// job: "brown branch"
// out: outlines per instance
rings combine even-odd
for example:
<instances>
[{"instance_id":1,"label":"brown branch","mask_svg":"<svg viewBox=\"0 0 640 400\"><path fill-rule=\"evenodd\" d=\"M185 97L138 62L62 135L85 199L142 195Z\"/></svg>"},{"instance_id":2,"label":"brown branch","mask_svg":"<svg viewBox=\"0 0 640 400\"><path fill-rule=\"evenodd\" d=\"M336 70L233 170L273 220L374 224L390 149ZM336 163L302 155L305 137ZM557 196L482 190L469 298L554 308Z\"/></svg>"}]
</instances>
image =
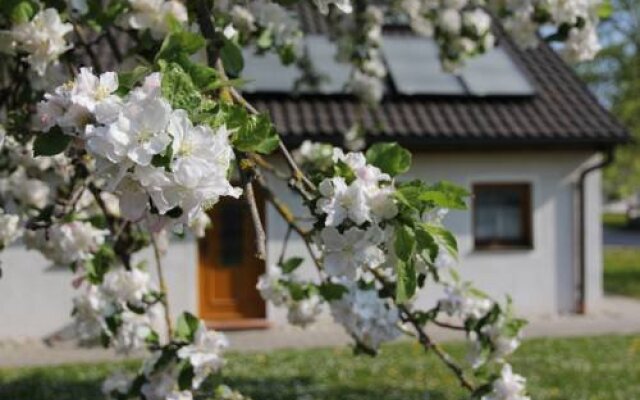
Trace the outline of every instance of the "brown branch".
<instances>
[{"instance_id":1,"label":"brown branch","mask_svg":"<svg viewBox=\"0 0 640 400\"><path fill-rule=\"evenodd\" d=\"M462 331L466 331L465 327L463 326L448 323L435 320L431 320L433 324L440 327L449 329Z\"/></svg>"},{"instance_id":2,"label":"brown branch","mask_svg":"<svg viewBox=\"0 0 640 400\"><path fill-rule=\"evenodd\" d=\"M426 351L432 350L440 359L456 376L463 387L472 392L476 391L473 383L467 379L462 368L457 364L453 358L428 336L420 324L409 310L403 305L397 304L398 307L404 315L404 319L412 325L418 334L418 341L422 344Z\"/></svg>"},{"instance_id":3,"label":"brown branch","mask_svg":"<svg viewBox=\"0 0 640 400\"><path fill-rule=\"evenodd\" d=\"M253 223L256 236L256 257L261 260L266 260L266 236L260 213L259 212L252 183L249 179L244 186L244 195L249 206Z\"/></svg>"}]
</instances>

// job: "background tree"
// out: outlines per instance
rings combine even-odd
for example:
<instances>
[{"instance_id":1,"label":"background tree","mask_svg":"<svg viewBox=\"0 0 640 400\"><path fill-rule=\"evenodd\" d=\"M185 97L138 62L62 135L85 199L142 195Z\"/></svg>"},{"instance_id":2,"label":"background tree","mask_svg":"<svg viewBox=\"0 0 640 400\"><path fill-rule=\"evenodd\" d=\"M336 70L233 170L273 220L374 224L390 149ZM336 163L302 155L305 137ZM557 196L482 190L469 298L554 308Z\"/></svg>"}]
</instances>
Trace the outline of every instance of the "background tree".
<instances>
[{"instance_id":1,"label":"background tree","mask_svg":"<svg viewBox=\"0 0 640 400\"><path fill-rule=\"evenodd\" d=\"M624 198L637 193L640 186L640 98L637 94L640 89L640 0L613 0L610 7L611 13L609 17L602 21L598 29L603 48L595 59L578 66L578 71L599 97L629 129L634 139L632 143L617 148L614 163L604 171L604 188L606 196L613 199Z\"/></svg>"}]
</instances>

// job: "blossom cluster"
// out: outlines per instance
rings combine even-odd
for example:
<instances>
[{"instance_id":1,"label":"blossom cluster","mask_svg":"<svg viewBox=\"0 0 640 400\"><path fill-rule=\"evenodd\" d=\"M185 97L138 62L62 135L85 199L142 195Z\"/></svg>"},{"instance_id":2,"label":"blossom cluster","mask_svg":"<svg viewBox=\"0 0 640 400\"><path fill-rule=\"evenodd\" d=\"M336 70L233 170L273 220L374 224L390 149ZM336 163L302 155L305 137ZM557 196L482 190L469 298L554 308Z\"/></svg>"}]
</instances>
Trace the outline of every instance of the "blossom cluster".
<instances>
[{"instance_id":1,"label":"blossom cluster","mask_svg":"<svg viewBox=\"0 0 640 400\"><path fill-rule=\"evenodd\" d=\"M348 333L355 337L358 342L369 349L377 349L383 343L397 338L401 335L399 314L397 309L381 298L375 288L361 289L353 280L342 279L341 284L349 290L341 298L330 302L331 313L335 321L342 325Z\"/></svg>"},{"instance_id":2,"label":"blossom cluster","mask_svg":"<svg viewBox=\"0 0 640 400\"><path fill-rule=\"evenodd\" d=\"M90 259L93 255L104 242L108 232L105 230L95 228L90 222L72 221L65 223L58 223L46 228L34 230L26 230L23 237L27 248L37 250L49 260L58 265L69 265Z\"/></svg>"},{"instance_id":3,"label":"blossom cluster","mask_svg":"<svg viewBox=\"0 0 640 400\"><path fill-rule=\"evenodd\" d=\"M422 35L435 38L441 49L440 57L446 70L453 70L466 59L476 54L485 52L493 47L495 38L491 31L492 20L489 14L482 8L483 2L464 0L443 0L437 1L403 0L398 2L398 8L409 17L410 25L415 32Z\"/></svg>"},{"instance_id":4,"label":"blossom cluster","mask_svg":"<svg viewBox=\"0 0 640 400\"><path fill-rule=\"evenodd\" d=\"M185 26L188 21L188 16L187 11L182 2L175 0L128 0L130 9L125 13L121 15L120 23L124 26L135 30L146 31L148 30L153 38L157 40L162 40L169 32L172 23L177 23Z\"/></svg>"},{"instance_id":5,"label":"blossom cluster","mask_svg":"<svg viewBox=\"0 0 640 400\"><path fill-rule=\"evenodd\" d=\"M127 353L144 348L146 340L152 333L158 324L158 309L152 300L154 290L151 283L151 277L147 272L139 268L128 270L123 267L115 267L108 271L104 276L101 283L95 284L88 282L82 289L82 293L73 299L74 308L73 313L76 334L81 344L90 345L98 343L109 344L119 353Z\"/></svg>"},{"instance_id":6,"label":"blossom cluster","mask_svg":"<svg viewBox=\"0 0 640 400\"><path fill-rule=\"evenodd\" d=\"M79 138L84 149L96 159L96 175L108 182L107 189L118 195L122 217L132 221L147 220L154 232L178 224L182 225L201 224L205 219L204 210L216 203L220 196L239 196L242 192L230 184L227 174L234 156L229 140L229 131L223 126L215 130L205 125L193 125L186 110L174 109L162 94L162 78L160 73L154 73L146 77L142 85L123 97L114 94L118 88L117 74L108 72L96 77L90 69L83 68L75 80L57 88L38 105L38 119L45 136L55 126L61 128L64 133ZM158 160L169 160L159 164Z\"/></svg>"},{"instance_id":7,"label":"blossom cluster","mask_svg":"<svg viewBox=\"0 0 640 400\"><path fill-rule=\"evenodd\" d=\"M314 291L306 291L302 290L302 296L293 296L291 289L292 284L302 288L306 283L300 281L292 274L283 274L279 267L272 266L267 273L260 276L256 287L263 298L278 307L286 307L288 311L287 317L290 324L304 327L315 321L317 316L322 312L322 298Z\"/></svg>"},{"instance_id":8,"label":"blossom cluster","mask_svg":"<svg viewBox=\"0 0 640 400\"><path fill-rule=\"evenodd\" d=\"M560 0L521 2L522 1L496 2L494 7L499 9L504 22L504 26L516 42L525 47L535 46L538 42L540 27L544 25L551 25L555 27L557 32L551 37L555 40L564 42L564 46L561 52L568 61L585 61L593 58L600 49L597 33L598 15L601 2L585 0Z\"/></svg>"},{"instance_id":9,"label":"blossom cluster","mask_svg":"<svg viewBox=\"0 0 640 400\"><path fill-rule=\"evenodd\" d=\"M130 397L135 395L150 400L190 400L194 397L192 391L199 388L207 377L223 368L225 361L222 355L228 344L226 337L220 333L208 329L201 321L187 337L174 338L168 345L154 352L144 363L139 373L133 376L120 372L115 373L103 383L102 390L107 397L116 399ZM180 378L187 370L191 377L187 384Z\"/></svg>"},{"instance_id":10,"label":"blossom cluster","mask_svg":"<svg viewBox=\"0 0 640 400\"><path fill-rule=\"evenodd\" d=\"M54 8L48 8L38 12L30 21L24 21L13 26L9 34L10 37L13 41L12 45L15 50L27 54L25 59L36 72L41 76L45 74L48 66L53 63L56 63L61 55L73 47L67 41L66 36L73 31L73 26L69 23L63 22L58 11Z\"/></svg>"}]
</instances>

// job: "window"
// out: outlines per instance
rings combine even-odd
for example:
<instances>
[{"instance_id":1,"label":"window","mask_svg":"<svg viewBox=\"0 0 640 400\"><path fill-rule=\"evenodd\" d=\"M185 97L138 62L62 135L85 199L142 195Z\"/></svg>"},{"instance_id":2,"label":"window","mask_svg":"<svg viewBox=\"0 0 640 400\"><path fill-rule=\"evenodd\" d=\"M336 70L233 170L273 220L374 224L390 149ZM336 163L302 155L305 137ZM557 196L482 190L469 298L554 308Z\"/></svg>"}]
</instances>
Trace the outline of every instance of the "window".
<instances>
[{"instance_id":1,"label":"window","mask_svg":"<svg viewBox=\"0 0 640 400\"><path fill-rule=\"evenodd\" d=\"M473 184L474 206L473 217L475 248L480 249L523 248L532 248L531 184L526 183L512 183L486 184Z\"/></svg>"}]
</instances>

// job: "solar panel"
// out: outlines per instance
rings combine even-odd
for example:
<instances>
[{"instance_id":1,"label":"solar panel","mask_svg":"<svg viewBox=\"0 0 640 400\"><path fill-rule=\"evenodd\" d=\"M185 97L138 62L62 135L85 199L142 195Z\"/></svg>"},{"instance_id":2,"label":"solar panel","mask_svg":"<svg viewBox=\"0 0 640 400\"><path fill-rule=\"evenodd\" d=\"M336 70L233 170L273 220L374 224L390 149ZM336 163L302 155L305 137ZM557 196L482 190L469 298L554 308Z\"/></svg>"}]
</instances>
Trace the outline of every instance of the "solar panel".
<instances>
[{"instance_id":1,"label":"solar panel","mask_svg":"<svg viewBox=\"0 0 640 400\"><path fill-rule=\"evenodd\" d=\"M310 92L326 94L334 94L343 93L345 85L348 82L351 71L351 66L344 63L340 63L335 60L336 50L336 46L326 38L321 36L310 36L306 36L306 43L309 59L315 70L323 78L319 86L315 88L305 89L300 90L303 92Z\"/></svg>"},{"instance_id":2,"label":"solar panel","mask_svg":"<svg viewBox=\"0 0 640 400\"><path fill-rule=\"evenodd\" d=\"M258 54L251 50L244 50L245 68L242 73L242 78L248 81L242 90L249 93L264 92L289 93L293 91L297 82L302 76L302 71L295 65L285 66L281 64L278 56L274 53ZM308 35L305 40L307 53L315 71L322 78L319 84L313 87L305 86L300 87L300 93L336 94L344 92L344 86L349 78L351 67L346 64L335 62L336 46L324 37Z\"/></svg>"},{"instance_id":3,"label":"solar panel","mask_svg":"<svg viewBox=\"0 0 640 400\"><path fill-rule=\"evenodd\" d=\"M418 37L398 36L384 36L382 47L391 77L397 90L402 94L409 95L419 94L440 95L466 95L465 88L457 77L451 74L444 72L438 57L438 49L434 41Z\"/></svg>"},{"instance_id":4,"label":"solar panel","mask_svg":"<svg viewBox=\"0 0 640 400\"><path fill-rule=\"evenodd\" d=\"M251 93L262 92L291 92L294 88L294 84L300 75L300 71L294 65L286 67L280 63L279 56L271 52L264 54L257 55L251 50L243 50L243 54L245 62L245 67L242 73L242 78L248 81L243 88L243 91Z\"/></svg>"},{"instance_id":5,"label":"solar panel","mask_svg":"<svg viewBox=\"0 0 640 400\"><path fill-rule=\"evenodd\" d=\"M467 87L470 94L476 96L529 96L535 93L534 88L512 60L503 48L496 47L482 55L468 60L465 66L460 70L460 76Z\"/></svg>"},{"instance_id":6,"label":"solar panel","mask_svg":"<svg viewBox=\"0 0 640 400\"><path fill-rule=\"evenodd\" d=\"M475 97L488 96L529 96L534 94L534 88L523 73L511 59L503 48L497 47L485 54L468 60L457 76L443 70L438 57L438 47L434 41L419 37L385 35L383 39L382 49L390 75L398 92L404 95L465 96ZM344 93L344 88L349 79L351 66L335 61L336 48L334 44L324 37L316 35L308 35L305 40L306 50L314 70L321 78L319 84L312 87L308 85L296 86L302 76L302 71L295 65L284 67L280 62L278 56L272 53L258 55L249 50L244 50L245 66L242 77L249 81L243 90L252 93L260 92L291 93L296 89L305 94L337 94Z\"/></svg>"}]
</instances>

